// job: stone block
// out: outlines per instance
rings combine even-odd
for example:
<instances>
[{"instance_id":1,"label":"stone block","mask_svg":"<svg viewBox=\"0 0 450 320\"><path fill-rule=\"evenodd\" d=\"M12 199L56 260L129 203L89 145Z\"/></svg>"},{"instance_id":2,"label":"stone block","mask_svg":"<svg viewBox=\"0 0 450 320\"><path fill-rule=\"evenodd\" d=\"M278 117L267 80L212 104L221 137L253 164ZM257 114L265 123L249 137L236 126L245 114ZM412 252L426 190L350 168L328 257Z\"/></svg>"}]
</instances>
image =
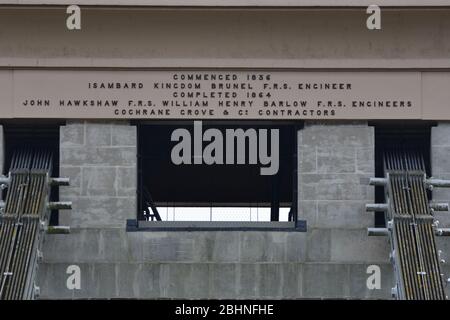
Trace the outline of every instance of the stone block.
<instances>
[{"instance_id":1,"label":"stone block","mask_svg":"<svg viewBox=\"0 0 450 320\"><path fill-rule=\"evenodd\" d=\"M209 276L210 264L195 264L195 265L187 263L172 263L170 264L161 264L160 279L159 278L161 292L160 296L163 298L178 299L193 299L208 298L210 289Z\"/></svg>"},{"instance_id":2,"label":"stone block","mask_svg":"<svg viewBox=\"0 0 450 320\"><path fill-rule=\"evenodd\" d=\"M246 299L257 299L260 295L259 291L260 279L261 279L260 274L260 268L261 264L249 263L243 263L237 265L237 273L239 285L238 288L237 296Z\"/></svg>"},{"instance_id":3,"label":"stone block","mask_svg":"<svg viewBox=\"0 0 450 320\"><path fill-rule=\"evenodd\" d=\"M357 299L391 299L391 288L395 287L395 282L393 266L390 264L376 264L380 269L380 280L381 284L380 288L369 289L367 285L367 281L369 277L373 273L367 273L368 268L371 264L351 264L349 266L350 272L349 276L350 290L350 297Z\"/></svg>"},{"instance_id":4,"label":"stone block","mask_svg":"<svg viewBox=\"0 0 450 320\"><path fill-rule=\"evenodd\" d=\"M83 146L85 143L85 126L83 122L69 122L64 126L60 126L60 148Z\"/></svg>"},{"instance_id":5,"label":"stone block","mask_svg":"<svg viewBox=\"0 0 450 320\"><path fill-rule=\"evenodd\" d=\"M298 162L299 160L298 167L299 165L298 170L300 173L316 173L317 171L317 157L316 148L315 146L311 146L307 147L299 146L298 151Z\"/></svg>"},{"instance_id":6,"label":"stone block","mask_svg":"<svg viewBox=\"0 0 450 320\"><path fill-rule=\"evenodd\" d=\"M136 166L136 147L91 147L81 147L61 148L61 157L60 161L63 166Z\"/></svg>"},{"instance_id":7,"label":"stone block","mask_svg":"<svg viewBox=\"0 0 450 320\"><path fill-rule=\"evenodd\" d=\"M63 186L59 188L60 195L61 197L74 196L80 196L82 193L81 183L82 179L81 171L81 167L70 167L60 166L60 176L63 177L68 177L70 180L70 185L68 186Z\"/></svg>"},{"instance_id":8,"label":"stone block","mask_svg":"<svg viewBox=\"0 0 450 320\"><path fill-rule=\"evenodd\" d=\"M161 264L155 263L141 263L137 265L137 269L131 282L125 279L125 281L121 281L120 291L124 290L132 285L133 287L133 291L138 291L139 295L138 294L137 298L142 299L154 299L162 297L161 292L161 286L165 285L161 281ZM121 269L126 269L130 264L121 265Z\"/></svg>"},{"instance_id":9,"label":"stone block","mask_svg":"<svg viewBox=\"0 0 450 320\"><path fill-rule=\"evenodd\" d=\"M135 126L133 126L126 124L114 124L112 127L112 145L115 146L136 146L137 144L137 131Z\"/></svg>"},{"instance_id":10,"label":"stone block","mask_svg":"<svg viewBox=\"0 0 450 320\"><path fill-rule=\"evenodd\" d=\"M118 186L118 182L117 171L116 167L83 167L82 170L82 196L108 196L115 197L117 194Z\"/></svg>"},{"instance_id":11,"label":"stone block","mask_svg":"<svg viewBox=\"0 0 450 320\"><path fill-rule=\"evenodd\" d=\"M330 242L331 244L331 251L330 260L334 262L362 263L375 262L385 263L389 262L389 245L388 238L384 237L371 237L367 236L367 229L361 229L349 230L345 229L332 229Z\"/></svg>"},{"instance_id":12,"label":"stone block","mask_svg":"<svg viewBox=\"0 0 450 320\"><path fill-rule=\"evenodd\" d=\"M281 294L280 299L297 299L302 297L301 291L302 283L303 264L297 263L288 263L283 265L283 272L282 276L283 276L281 288Z\"/></svg>"},{"instance_id":13,"label":"stone block","mask_svg":"<svg viewBox=\"0 0 450 320\"><path fill-rule=\"evenodd\" d=\"M241 235L240 260L242 262L258 262L265 261L263 262L285 261L286 249L286 233L266 232L243 232Z\"/></svg>"},{"instance_id":14,"label":"stone block","mask_svg":"<svg viewBox=\"0 0 450 320\"><path fill-rule=\"evenodd\" d=\"M324 200L322 201L317 201L317 221L314 227L321 228L338 228L351 229L369 227L373 226L374 220L373 214L365 212L365 205L368 201L355 201L349 200L345 201L335 200Z\"/></svg>"},{"instance_id":15,"label":"stone block","mask_svg":"<svg viewBox=\"0 0 450 320\"><path fill-rule=\"evenodd\" d=\"M236 271L236 264L209 264L209 269L210 298L215 299L232 299L236 298L237 292L237 282L239 278ZM201 277L203 278L198 279L200 283L206 281L205 276Z\"/></svg>"},{"instance_id":16,"label":"stone block","mask_svg":"<svg viewBox=\"0 0 450 320\"><path fill-rule=\"evenodd\" d=\"M317 152L317 173L354 173L356 170L356 165L355 148L353 147L340 146L336 147L320 147L322 146L316 148Z\"/></svg>"},{"instance_id":17,"label":"stone block","mask_svg":"<svg viewBox=\"0 0 450 320\"><path fill-rule=\"evenodd\" d=\"M448 122L439 122L437 126L431 128L431 143L432 147L439 146L450 146L450 123Z\"/></svg>"},{"instance_id":18,"label":"stone block","mask_svg":"<svg viewBox=\"0 0 450 320\"><path fill-rule=\"evenodd\" d=\"M356 149L356 172L360 174L363 173L363 174L367 174L371 177L375 175L375 162L374 147L359 147L357 148Z\"/></svg>"},{"instance_id":19,"label":"stone block","mask_svg":"<svg viewBox=\"0 0 450 320\"><path fill-rule=\"evenodd\" d=\"M298 219L305 220L307 221L307 228L314 228L317 224L317 200L306 200L300 199L298 203Z\"/></svg>"},{"instance_id":20,"label":"stone block","mask_svg":"<svg viewBox=\"0 0 450 320\"><path fill-rule=\"evenodd\" d=\"M131 167L117 167L117 196L136 196L137 188L137 170L135 165Z\"/></svg>"},{"instance_id":21,"label":"stone block","mask_svg":"<svg viewBox=\"0 0 450 320\"><path fill-rule=\"evenodd\" d=\"M431 157L432 165L432 173L434 177L450 174L450 146L433 146L432 149Z\"/></svg>"},{"instance_id":22,"label":"stone block","mask_svg":"<svg viewBox=\"0 0 450 320\"><path fill-rule=\"evenodd\" d=\"M299 178L300 181L299 196L301 200L366 200L373 201L374 195L373 187L367 185L364 180L365 176L345 173L343 174L302 174Z\"/></svg>"},{"instance_id":23,"label":"stone block","mask_svg":"<svg viewBox=\"0 0 450 320\"><path fill-rule=\"evenodd\" d=\"M194 248L194 242L192 238L193 237L187 238L182 237L182 234L174 233L169 233L165 236L159 236L159 234L152 236L147 236L144 232L141 237L141 241L143 241L143 260L147 262L191 262L193 258Z\"/></svg>"},{"instance_id":24,"label":"stone block","mask_svg":"<svg viewBox=\"0 0 450 320\"><path fill-rule=\"evenodd\" d=\"M44 262L84 263L93 262L97 263L104 262L127 262L130 258L130 250L128 242L128 235L124 229L115 228L103 229L98 229L88 228L86 229L72 228L70 234L64 235L54 235L50 234L45 237L43 245ZM136 262L143 261L135 259Z\"/></svg>"},{"instance_id":25,"label":"stone block","mask_svg":"<svg viewBox=\"0 0 450 320\"><path fill-rule=\"evenodd\" d=\"M331 230L325 229L310 229L307 234L306 249L306 255L307 261L330 261L331 257Z\"/></svg>"},{"instance_id":26,"label":"stone block","mask_svg":"<svg viewBox=\"0 0 450 320\"><path fill-rule=\"evenodd\" d=\"M117 265L109 263L98 263L91 265L93 276L88 286L92 293L92 297L97 298L118 298L118 282L119 278Z\"/></svg>"},{"instance_id":27,"label":"stone block","mask_svg":"<svg viewBox=\"0 0 450 320\"><path fill-rule=\"evenodd\" d=\"M68 276L66 272L68 264L59 264L53 263L51 264L45 263L39 265L36 279L37 283L40 288L40 299L71 299L75 297L75 290L68 290L66 285L67 277ZM89 293L83 285L81 288L84 294L88 295Z\"/></svg>"},{"instance_id":28,"label":"stone block","mask_svg":"<svg viewBox=\"0 0 450 320\"><path fill-rule=\"evenodd\" d=\"M350 296L349 271L349 266L345 264L331 264L327 263L323 264L312 263L308 263L303 266L303 287L302 285L303 298L313 298L317 299L328 298L347 298Z\"/></svg>"},{"instance_id":29,"label":"stone block","mask_svg":"<svg viewBox=\"0 0 450 320\"><path fill-rule=\"evenodd\" d=\"M259 298L266 299L279 299L282 297L284 281L284 264L274 263L267 264L260 264L260 291ZM298 276L291 273L290 276L293 277L289 280L293 282L288 285L292 287L292 283L297 284L298 282Z\"/></svg>"},{"instance_id":30,"label":"stone block","mask_svg":"<svg viewBox=\"0 0 450 320\"><path fill-rule=\"evenodd\" d=\"M298 263L306 261L307 236L307 233L301 232L289 232L286 236L286 262L293 262Z\"/></svg>"},{"instance_id":31,"label":"stone block","mask_svg":"<svg viewBox=\"0 0 450 320\"><path fill-rule=\"evenodd\" d=\"M71 211L67 218L61 223L69 225L72 227L93 228L100 227L106 228L111 227L125 227L126 219L131 219L136 217L135 199L129 198L99 197L78 197L74 198L68 197L60 200L67 200L73 202Z\"/></svg>"},{"instance_id":32,"label":"stone block","mask_svg":"<svg viewBox=\"0 0 450 320\"><path fill-rule=\"evenodd\" d=\"M307 146L334 147L344 146L342 147L366 147L374 145L374 128L369 126L364 122L356 124L347 124L341 123L325 124L307 123L301 133L301 146Z\"/></svg>"},{"instance_id":33,"label":"stone block","mask_svg":"<svg viewBox=\"0 0 450 320\"><path fill-rule=\"evenodd\" d=\"M90 121L86 123L86 146L111 146L111 124L106 122L94 122Z\"/></svg>"}]
</instances>

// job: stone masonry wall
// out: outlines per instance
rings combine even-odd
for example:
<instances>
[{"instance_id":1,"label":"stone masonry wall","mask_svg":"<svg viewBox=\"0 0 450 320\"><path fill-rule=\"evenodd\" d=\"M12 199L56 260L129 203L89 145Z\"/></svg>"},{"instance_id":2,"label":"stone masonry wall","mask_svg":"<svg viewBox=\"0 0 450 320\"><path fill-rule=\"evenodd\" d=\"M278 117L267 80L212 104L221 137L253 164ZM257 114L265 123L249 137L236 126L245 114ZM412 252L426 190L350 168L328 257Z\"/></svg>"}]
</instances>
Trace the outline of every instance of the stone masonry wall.
<instances>
[{"instance_id":1,"label":"stone masonry wall","mask_svg":"<svg viewBox=\"0 0 450 320\"><path fill-rule=\"evenodd\" d=\"M432 127L431 136L431 152L432 172L433 178L450 179L450 122L440 122L437 126ZM450 203L450 188L433 188L433 201L439 202ZM442 251L442 256L446 261L450 261L450 239L447 237L437 237L437 243L438 249ZM450 228L450 212L435 212L435 216L439 223L439 227ZM450 266L446 263L443 267L443 271L446 278L450 278ZM447 294L450 295L450 288L448 285L447 290Z\"/></svg>"},{"instance_id":2,"label":"stone masonry wall","mask_svg":"<svg viewBox=\"0 0 450 320\"><path fill-rule=\"evenodd\" d=\"M374 177L374 129L365 122L306 122L304 129L299 131L299 169L299 219L306 219L308 224L305 268L311 270L304 275L310 284L303 297L314 298L336 298L353 297L390 298L390 290L393 285L393 272L388 260L389 250L387 237L367 237L367 228L374 225L374 215L365 211L365 204L374 202L374 188L368 185L368 178ZM367 266L372 264L380 266L381 270L382 286L380 290L368 290L366 286ZM352 292L352 288L358 288L358 292Z\"/></svg>"},{"instance_id":3,"label":"stone masonry wall","mask_svg":"<svg viewBox=\"0 0 450 320\"><path fill-rule=\"evenodd\" d=\"M300 219L308 219L308 232L225 231L169 232L126 232L124 227L125 219L135 217L135 212L121 206L121 201L132 201L131 190L136 183L130 180L130 196L117 196L118 189L112 188L122 179L116 172L123 167L133 170L134 129L125 124L103 123L81 123L73 122L61 129L61 155L62 175L70 175L73 179L73 186L62 193L65 199L74 200L74 209L65 220L73 227L70 235L47 235L44 244L44 263L40 265L39 276L42 298L242 298L266 299L290 298L389 298L393 280L392 268L388 262L388 243L386 238L368 238L365 229L373 224L373 215L364 212L364 204L373 201L373 189L367 185L367 178L373 175L373 129L365 123L340 123L332 124L308 123L300 133L299 164ZM382 272L382 290L367 290L367 266L372 264L379 265ZM67 266L77 264L81 269L81 289L71 291L66 288ZM123 135L119 144L116 134L120 129ZM111 163L110 155L116 155Z\"/></svg>"},{"instance_id":4,"label":"stone masonry wall","mask_svg":"<svg viewBox=\"0 0 450 320\"><path fill-rule=\"evenodd\" d=\"M137 139L135 126L131 126L126 122L82 122L70 121L60 129L60 175L70 177L71 181L70 187L60 187L60 199L73 201L73 209L67 212L61 211L60 224L83 228L98 227L104 228L111 227L124 227L127 219L136 218L136 202L137 170L136 149Z\"/></svg>"}]
</instances>

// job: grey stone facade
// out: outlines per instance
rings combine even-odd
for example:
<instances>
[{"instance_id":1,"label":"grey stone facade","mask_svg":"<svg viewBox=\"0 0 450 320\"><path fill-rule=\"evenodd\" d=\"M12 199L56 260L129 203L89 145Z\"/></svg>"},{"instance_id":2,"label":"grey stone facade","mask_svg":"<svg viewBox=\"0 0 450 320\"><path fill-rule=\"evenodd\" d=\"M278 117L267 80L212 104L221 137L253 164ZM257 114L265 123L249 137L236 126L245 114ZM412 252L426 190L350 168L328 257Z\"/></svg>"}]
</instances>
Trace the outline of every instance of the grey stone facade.
<instances>
[{"instance_id":1,"label":"grey stone facade","mask_svg":"<svg viewBox=\"0 0 450 320\"><path fill-rule=\"evenodd\" d=\"M440 122L437 126L432 127L431 136L431 151L432 173L433 177L443 179L450 179L450 122ZM433 201L439 202L450 203L450 188L433 188ZM442 256L446 261L450 261L450 240L446 237L437 237L437 246L442 252ZM450 212L435 212L435 216L439 223L439 227L448 228L450 227ZM444 275L448 278L450 278L450 265L446 264L443 269ZM450 288L448 285L447 289L447 293L450 297Z\"/></svg>"},{"instance_id":2,"label":"grey stone facade","mask_svg":"<svg viewBox=\"0 0 450 320\"><path fill-rule=\"evenodd\" d=\"M306 257L304 278L308 280L303 297L314 298L390 298L390 290L393 285L393 272L388 260L389 250L387 237L367 237L367 227L372 227L374 223L373 214L365 212L365 204L374 202L374 192L373 187L368 186L368 178L374 177L374 129L365 122L306 122L303 130L298 132L299 208L299 219L306 219L308 223L308 231L306 237ZM366 286L367 275L366 271L369 264L381 266L382 286L380 290L368 290Z\"/></svg>"},{"instance_id":3,"label":"grey stone facade","mask_svg":"<svg viewBox=\"0 0 450 320\"><path fill-rule=\"evenodd\" d=\"M118 205L117 200L134 202L131 190L137 185L129 179L130 194L118 195L117 183L124 177L117 173L123 168L133 171L135 133L134 128L125 124L72 122L61 128L61 175L71 176L74 185L61 192L64 199L74 201L74 210L66 216L67 223L73 227L71 235L47 235L44 245L44 263L40 266L39 281L43 298L257 298L389 298L393 280L392 268L388 261L388 238L368 238L366 228L373 225L373 215L364 212L364 204L373 201L373 189L367 186L367 178L373 175L373 129L365 123L308 123L299 133L299 218L308 220L308 233L288 232L225 231L221 232L125 232L125 218L135 218L135 211ZM66 288L66 268L73 264L79 265L82 273L82 289L71 291ZM372 264L380 265L382 273L382 290L367 290L367 267Z\"/></svg>"},{"instance_id":4,"label":"grey stone facade","mask_svg":"<svg viewBox=\"0 0 450 320\"><path fill-rule=\"evenodd\" d=\"M70 187L61 188L60 193L61 200L68 200L73 202L73 210L60 213L60 224L83 228L99 227L103 228L116 227L124 227L126 219L136 218L136 200L137 172L136 147L137 139L135 126L131 126L126 122L71 122L60 128L60 175L70 177L71 181Z\"/></svg>"}]
</instances>

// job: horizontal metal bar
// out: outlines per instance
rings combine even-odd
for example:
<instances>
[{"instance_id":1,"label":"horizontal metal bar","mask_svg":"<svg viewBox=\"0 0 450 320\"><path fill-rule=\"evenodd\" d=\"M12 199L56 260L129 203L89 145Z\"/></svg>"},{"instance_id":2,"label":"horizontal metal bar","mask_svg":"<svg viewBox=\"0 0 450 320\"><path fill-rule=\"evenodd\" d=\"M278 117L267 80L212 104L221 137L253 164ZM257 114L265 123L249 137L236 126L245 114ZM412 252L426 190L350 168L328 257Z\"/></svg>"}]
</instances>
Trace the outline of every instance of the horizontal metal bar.
<instances>
[{"instance_id":1,"label":"horizontal metal bar","mask_svg":"<svg viewBox=\"0 0 450 320\"><path fill-rule=\"evenodd\" d=\"M276 231L299 231L303 232L306 231L306 225L302 226L300 219L297 224L293 221L279 222L281 221L269 221L265 222L247 221L138 221L137 230L150 230L154 231L161 230L178 230L182 231L187 230L210 231L215 230L213 231L250 230L261 231L265 230Z\"/></svg>"},{"instance_id":2,"label":"horizontal metal bar","mask_svg":"<svg viewBox=\"0 0 450 320\"><path fill-rule=\"evenodd\" d=\"M436 235L439 236L450 236L450 228L440 228L436 229Z\"/></svg>"},{"instance_id":3,"label":"horizontal metal bar","mask_svg":"<svg viewBox=\"0 0 450 320\"><path fill-rule=\"evenodd\" d=\"M389 234L389 230L386 228L368 228L368 236L388 236Z\"/></svg>"},{"instance_id":4,"label":"horizontal metal bar","mask_svg":"<svg viewBox=\"0 0 450 320\"><path fill-rule=\"evenodd\" d=\"M434 179L428 179L425 181L427 185L431 185L435 187L445 187L449 188L450 186L450 180Z\"/></svg>"},{"instance_id":5,"label":"horizontal metal bar","mask_svg":"<svg viewBox=\"0 0 450 320\"><path fill-rule=\"evenodd\" d=\"M70 201L62 201L58 202L49 202L47 206L49 210L68 210L72 209L72 202Z\"/></svg>"},{"instance_id":6,"label":"horizontal metal bar","mask_svg":"<svg viewBox=\"0 0 450 320\"><path fill-rule=\"evenodd\" d=\"M449 204L447 203L436 203L432 202L431 204L430 202L430 206L433 210L438 211L448 211L449 209Z\"/></svg>"},{"instance_id":7,"label":"horizontal metal bar","mask_svg":"<svg viewBox=\"0 0 450 320\"><path fill-rule=\"evenodd\" d=\"M385 178L370 178L369 181L369 185L378 186L383 186L387 185L387 179Z\"/></svg>"},{"instance_id":8,"label":"horizontal metal bar","mask_svg":"<svg viewBox=\"0 0 450 320\"><path fill-rule=\"evenodd\" d=\"M380 211L384 211L384 212L388 211L388 204L382 203L384 204L378 203L374 204L366 204L366 211L370 212Z\"/></svg>"},{"instance_id":9,"label":"horizontal metal bar","mask_svg":"<svg viewBox=\"0 0 450 320\"><path fill-rule=\"evenodd\" d=\"M54 177L49 179L49 184L52 186L69 186L70 184L70 178L66 177Z\"/></svg>"},{"instance_id":10,"label":"horizontal metal bar","mask_svg":"<svg viewBox=\"0 0 450 320\"><path fill-rule=\"evenodd\" d=\"M49 234L69 234L70 232L70 226L48 226L46 231L48 235Z\"/></svg>"},{"instance_id":11,"label":"horizontal metal bar","mask_svg":"<svg viewBox=\"0 0 450 320\"><path fill-rule=\"evenodd\" d=\"M10 177L9 176L5 176L1 175L0 178L0 186L1 184L8 185L9 185L10 181Z\"/></svg>"}]
</instances>

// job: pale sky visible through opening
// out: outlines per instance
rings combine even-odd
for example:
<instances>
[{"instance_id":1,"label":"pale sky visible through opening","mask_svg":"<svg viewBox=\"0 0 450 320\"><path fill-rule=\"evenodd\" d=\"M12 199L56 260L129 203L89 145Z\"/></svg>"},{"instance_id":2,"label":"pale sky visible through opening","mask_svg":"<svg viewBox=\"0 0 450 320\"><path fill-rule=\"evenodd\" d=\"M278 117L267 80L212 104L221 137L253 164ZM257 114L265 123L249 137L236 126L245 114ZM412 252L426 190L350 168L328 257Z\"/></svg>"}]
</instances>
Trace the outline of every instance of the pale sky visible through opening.
<instances>
[{"instance_id":1,"label":"pale sky visible through opening","mask_svg":"<svg viewBox=\"0 0 450 320\"><path fill-rule=\"evenodd\" d=\"M259 208L253 207L158 207L158 211L163 221L270 221L270 207ZM280 208L279 215L279 221L288 221L288 216L290 208Z\"/></svg>"}]
</instances>

